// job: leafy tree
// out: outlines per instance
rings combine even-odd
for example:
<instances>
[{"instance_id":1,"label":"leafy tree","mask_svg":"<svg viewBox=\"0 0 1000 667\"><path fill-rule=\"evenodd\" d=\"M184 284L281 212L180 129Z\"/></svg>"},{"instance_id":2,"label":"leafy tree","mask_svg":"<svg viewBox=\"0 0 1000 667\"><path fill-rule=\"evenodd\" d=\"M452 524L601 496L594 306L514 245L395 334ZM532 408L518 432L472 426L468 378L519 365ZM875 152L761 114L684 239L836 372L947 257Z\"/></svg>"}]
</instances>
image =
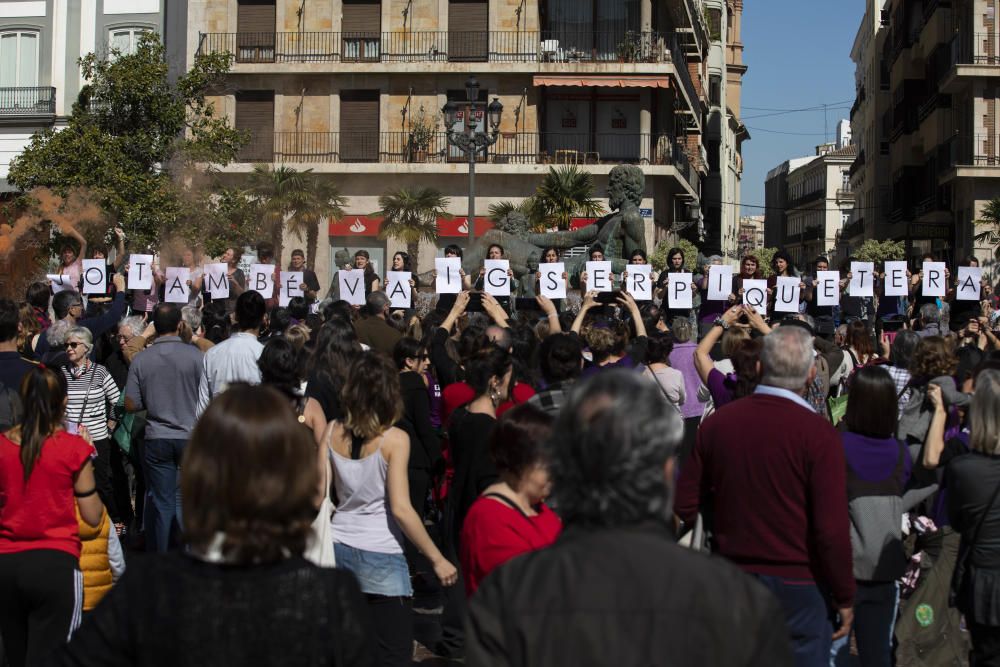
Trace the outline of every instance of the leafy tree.
<instances>
[{"instance_id":1,"label":"leafy tree","mask_svg":"<svg viewBox=\"0 0 1000 667\"><path fill-rule=\"evenodd\" d=\"M594 198L594 187L592 175L574 165L565 167L555 168L550 167L549 171L537 188L532 201L532 215L546 226L565 230L569 228L572 217L595 217L603 214L604 208L600 201Z\"/></svg>"},{"instance_id":2,"label":"leafy tree","mask_svg":"<svg viewBox=\"0 0 1000 667\"><path fill-rule=\"evenodd\" d=\"M191 207L206 204L207 198L186 193L179 180L185 168L200 160L224 165L233 159L246 137L230 126L225 116L218 116L206 97L221 83L233 60L230 54L203 54L196 56L193 68L171 84L163 45L153 32L142 35L134 54L111 53L108 57L89 54L78 61L84 78L90 82L80 93L64 130L46 129L35 134L22 154L12 161L8 180L22 191L44 185L63 195L73 187L86 188L107 213L125 229L136 248L151 247L200 214Z\"/></svg>"},{"instance_id":3,"label":"leafy tree","mask_svg":"<svg viewBox=\"0 0 1000 667\"><path fill-rule=\"evenodd\" d=\"M662 271L666 268L668 258L667 254L671 248L677 247L681 249L685 259L684 268L689 271L694 271L697 267L699 251L696 245L686 239L681 238L675 243L665 240L660 241L656 246L649 258L650 263L656 271Z\"/></svg>"},{"instance_id":4,"label":"leafy tree","mask_svg":"<svg viewBox=\"0 0 1000 667\"><path fill-rule=\"evenodd\" d=\"M772 264L773 255L778 252L779 248L768 248L764 247L751 252L759 259L759 268L762 274L766 278L773 275Z\"/></svg>"},{"instance_id":5,"label":"leafy tree","mask_svg":"<svg viewBox=\"0 0 1000 667\"><path fill-rule=\"evenodd\" d=\"M529 198L516 205L509 201L504 201L489 205L489 215L495 227L501 231L517 236L523 237L532 232L541 231L539 221L533 218L534 201Z\"/></svg>"},{"instance_id":6,"label":"leafy tree","mask_svg":"<svg viewBox=\"0 0 1000 667\"><path fill-rule=\"evenodd\" d=\"M314 175L311 169L301 172L283 165L272 169L266 165L257 165L251 175L248 191L249 196L259 203L264 229L274 243L276 263L282 264L283 233L286 226L301 239L306 235L308 243L307 258L311 266L317 251L320 221L326 218L338 219L344 215L343 210L346 200L333 184Z\"/></svg>"},{"instance_id":7,"label":"leafy tree","mask_svg":"<svg viewBox=\"0 0 1000 667\"><path fill-rule=\"evenodd\" d=\"M868 239L852 254L861 261L880 263L889 260L902 260L906 258L905 249L905 243L900 241Z\"/></svg>"},{"instance_id":8,"label":"leafy tree","mask_svg":"<svg viewBox=\"0 0 1000 667\"><path fill-rule=\"evenodd\" d=\"M437 241L438 235L437 219L441 217L448 218L447 207L450 200L439 191L428 187L421 188L402 188L379 197L380 210L372 215L383 219L379 234L380 239L392 238L405 243L415 272L419 264L419 244L424 241L433 243Z\"/></svg>"},{"instance_id":9,"label":"leafy tree","mask_svg":"<svg viewBox=\"0 0 1000 667\"><path fill-rule=\"evenodd\" d=\"M240 188L216 186L212 189L195 189L189 194L197 200L190 203L185 209L188 213L179 222L174 234L193 246L200 246L209 257L219 257L228 246L244 247L253 244L260 238L263 226L259 203Z\"/></svg>"},{"instance_id":10,"label":"leafy tree","mask_svg":"<svg viewBox=\"0 0 1000 667\"><path fill-rule=\"evenodd\" d=\"M986 227L986 229L974 236L974 240L978 243L987 243L993 250L995 256L1000 256L1000 196L990 200L984 209L982 219L976 221L976 226Z\"/></svg>"}]
</instances>

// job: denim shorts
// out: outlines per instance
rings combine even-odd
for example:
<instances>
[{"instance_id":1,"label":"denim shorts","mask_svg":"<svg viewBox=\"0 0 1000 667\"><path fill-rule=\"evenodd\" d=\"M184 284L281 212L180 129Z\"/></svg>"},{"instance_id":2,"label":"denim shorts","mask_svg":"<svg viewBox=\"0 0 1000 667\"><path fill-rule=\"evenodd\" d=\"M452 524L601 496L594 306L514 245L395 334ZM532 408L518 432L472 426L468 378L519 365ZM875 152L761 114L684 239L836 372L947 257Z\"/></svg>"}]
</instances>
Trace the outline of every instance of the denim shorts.
<instances>
[{"instance_id":1,"label":"denim shorts","mask_svg":"<svg viewBox=\"0 0 1000 667\"><path fill-rule=\"evenodd\" d=\"M412 590L407 561L402 553L382 553L362 550L340 543L334 543L337 567L352 572L357 579L363 593L394 597L412 597Z\"/></svg>"}]
</instances>

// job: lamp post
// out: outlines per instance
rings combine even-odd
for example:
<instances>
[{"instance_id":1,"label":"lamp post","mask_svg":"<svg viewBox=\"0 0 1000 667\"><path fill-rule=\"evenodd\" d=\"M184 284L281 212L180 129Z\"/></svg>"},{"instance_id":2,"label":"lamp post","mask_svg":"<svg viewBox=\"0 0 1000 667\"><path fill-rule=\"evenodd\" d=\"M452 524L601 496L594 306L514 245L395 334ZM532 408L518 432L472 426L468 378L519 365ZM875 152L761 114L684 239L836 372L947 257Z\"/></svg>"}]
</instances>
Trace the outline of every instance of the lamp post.
<instances>
[{"instance_id":1,"label":"lamp post","mask_svg":"<svg viewBox=\"0 0 1000 667\"><path fill-rule=\"evenodd\" d=\"M499 139L499 128L504 108L497 97L487 106L488 131L477 131L474 122L473 114L478 101L480 85L475 76L471 76L466 83L467 101L465 112L465 128L461 131L454 131L458 118L459 105L452 101L447 102L442 111L449 144L458 147L468 158L469 175L468 215L467 222L470 246L475 241L475 172L476 156Z\"/></svg>"}]
</instances>

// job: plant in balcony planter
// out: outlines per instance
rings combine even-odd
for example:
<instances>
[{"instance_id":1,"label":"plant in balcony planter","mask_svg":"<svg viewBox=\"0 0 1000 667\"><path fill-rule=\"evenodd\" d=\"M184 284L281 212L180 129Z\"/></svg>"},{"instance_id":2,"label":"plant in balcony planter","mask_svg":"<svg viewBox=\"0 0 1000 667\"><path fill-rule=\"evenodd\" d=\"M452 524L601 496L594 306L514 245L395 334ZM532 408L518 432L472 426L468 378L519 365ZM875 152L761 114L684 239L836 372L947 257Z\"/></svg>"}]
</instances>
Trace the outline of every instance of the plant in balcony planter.
<instances>
[{"instance_id":1,"label":"plant in balcony planter","mask_svg":"<svg viewBox=\"0 0 1000 667\"><path fill-rule=\"evenodd\" d=\"M632 63L639 62L642 51L641 35L633 31L627 31L622 42L618 43L616 51L620 63Z\"/></svg>"},{"instance_id":2,"label":"plant in balcony planter","mask_svg":"<svg viewBox=\"0 0 1000 667\"><path fill-rule=\"evenodd\" d=\"M412 117L409 139L410 147L410 159L414 162L425 162L432 142L437 131L437 120L428 116L422 105L413 119Z\"/></svg>"}]
</instances>

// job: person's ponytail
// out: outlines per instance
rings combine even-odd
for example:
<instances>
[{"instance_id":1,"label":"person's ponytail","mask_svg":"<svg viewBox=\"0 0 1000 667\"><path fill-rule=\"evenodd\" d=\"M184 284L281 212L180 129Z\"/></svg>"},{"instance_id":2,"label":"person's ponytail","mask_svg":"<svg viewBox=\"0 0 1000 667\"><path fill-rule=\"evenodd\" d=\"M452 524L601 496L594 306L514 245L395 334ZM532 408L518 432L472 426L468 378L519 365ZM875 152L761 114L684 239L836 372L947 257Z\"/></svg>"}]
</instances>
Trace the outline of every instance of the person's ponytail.
<instances>
[{"instance_id":1,"label":"person's ponytail","mask_svg":"<svg viewBox=\"0 0 1000 667\"><path fill-rule=\"evenodd\" d=\"M24 473L24 480L27 481L40 456L45 440L52 435L63 419L67 389L66 380L61 371L51 369L40 365L26 374L21 383L20 394L24 408L24 418L21 428L20 456Z\"/></svg>"}]
</instances>

